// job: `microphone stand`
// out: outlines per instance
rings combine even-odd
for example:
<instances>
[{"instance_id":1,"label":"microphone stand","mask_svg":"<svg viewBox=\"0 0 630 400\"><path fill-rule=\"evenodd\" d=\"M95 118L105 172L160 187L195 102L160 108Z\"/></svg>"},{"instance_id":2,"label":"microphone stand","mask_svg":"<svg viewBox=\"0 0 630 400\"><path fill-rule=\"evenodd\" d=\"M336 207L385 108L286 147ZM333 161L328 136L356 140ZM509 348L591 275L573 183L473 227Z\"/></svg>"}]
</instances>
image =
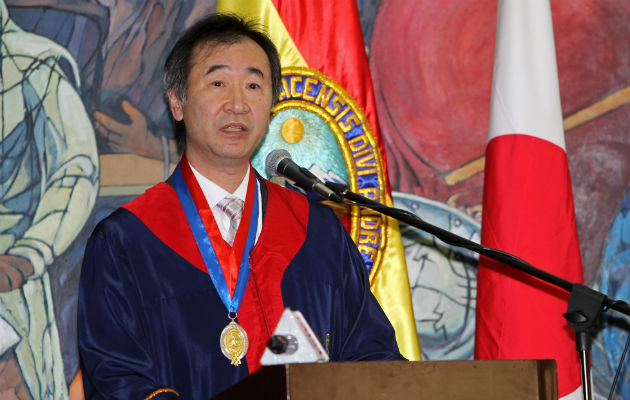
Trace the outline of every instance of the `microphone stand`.
<instances>
[{"instance_id":1,"label":"microphone stand","mask_svg":"<svg viewBox=\"0 0 630 400\"><path fill-rule=\"evenodd\" d=\"M589 331L601 313L611 309L630 316L630 305L624 301L612 299L602 293L581 284L571 282L537 268L523 260L509 253L486 247L426 222L414 214L407 211L387 206L350 191L347 186L331 182L324 183L342 198L352 201L351 205L358 205L366 207L422 230L433 235L448 244L465 248L514 268L560 288L570 293L567 312L563 314L569 325L576 333L576 347L580 357L582 388L583 395L585 400L592 400L591 375L589 357L589 353L591 349L591 337Z\"/></svg>"}]
</instances>

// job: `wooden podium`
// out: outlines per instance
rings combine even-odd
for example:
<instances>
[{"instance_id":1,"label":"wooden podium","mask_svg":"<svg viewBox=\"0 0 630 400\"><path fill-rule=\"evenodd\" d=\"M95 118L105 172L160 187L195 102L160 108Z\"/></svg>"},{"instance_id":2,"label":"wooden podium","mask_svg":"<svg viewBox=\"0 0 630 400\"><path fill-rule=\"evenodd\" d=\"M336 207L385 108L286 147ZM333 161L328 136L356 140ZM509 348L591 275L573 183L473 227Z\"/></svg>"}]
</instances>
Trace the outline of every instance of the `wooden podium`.
<instances>
[{"instance_id":1,"label":"wooden podium","mask_svg":"<svg viewBox=\"0 0 630 400\"><path fill-rule=\"evenodd\" d=\"M396 361L343 362L312 364L292 364L265 367L218 395L214 400L239 399L289 399L293 400L364 399L428 399L469 400L476 399L493 400L546 400L557 399L556 360L489 360L485 361L422 361L416 362Z\"/></svg>"}]
</instances>

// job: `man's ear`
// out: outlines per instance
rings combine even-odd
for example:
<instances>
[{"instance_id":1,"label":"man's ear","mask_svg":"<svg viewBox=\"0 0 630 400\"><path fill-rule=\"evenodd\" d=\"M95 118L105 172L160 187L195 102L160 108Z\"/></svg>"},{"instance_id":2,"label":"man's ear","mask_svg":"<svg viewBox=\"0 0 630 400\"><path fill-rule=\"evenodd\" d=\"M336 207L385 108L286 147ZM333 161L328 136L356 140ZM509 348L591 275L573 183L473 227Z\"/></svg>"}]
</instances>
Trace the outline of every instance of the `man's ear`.
<instances>
[{"instance_id":1,"label":"man's ear","mask_svg":"<svg viewBox=\"0 0 630 400\"><path fill-rule=\"evenodd\" d=\"M167 91L169 102L169 107L174 119L177 121L183 121L183 115L182 102L172 89Z\"/></svg>"}]
</instances>

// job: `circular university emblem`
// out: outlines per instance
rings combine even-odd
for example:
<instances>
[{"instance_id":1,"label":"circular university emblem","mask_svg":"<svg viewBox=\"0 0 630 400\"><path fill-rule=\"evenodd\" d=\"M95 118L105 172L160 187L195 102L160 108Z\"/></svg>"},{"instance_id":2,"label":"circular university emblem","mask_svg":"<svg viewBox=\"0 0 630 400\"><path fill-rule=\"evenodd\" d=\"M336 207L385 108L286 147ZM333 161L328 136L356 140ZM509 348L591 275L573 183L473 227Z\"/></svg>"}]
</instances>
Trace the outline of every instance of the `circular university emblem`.
<instances>
[{"instance_id":1,"label":"circular university emblem","mask_svg":"<svg viewBox=\"0 0 630 400\"><path fill-rule=\"evenodd\" d=\"M282 85L278 103L274 107L268 131L252 160L253 165L266 179L270 178L265 168L265 159L270 152L276 149L283 149L289 152L296 163L308 169L321 179L347 184L350 190L376 201L385 203L385 177L380 150L364 114L352 97L338 84L318 71L300 67L283 68ZM380 267L387 238L386 218L373 211L352 206L349 215L351 236L357 245L372 279Z\"/></svg>"}]
</instances>

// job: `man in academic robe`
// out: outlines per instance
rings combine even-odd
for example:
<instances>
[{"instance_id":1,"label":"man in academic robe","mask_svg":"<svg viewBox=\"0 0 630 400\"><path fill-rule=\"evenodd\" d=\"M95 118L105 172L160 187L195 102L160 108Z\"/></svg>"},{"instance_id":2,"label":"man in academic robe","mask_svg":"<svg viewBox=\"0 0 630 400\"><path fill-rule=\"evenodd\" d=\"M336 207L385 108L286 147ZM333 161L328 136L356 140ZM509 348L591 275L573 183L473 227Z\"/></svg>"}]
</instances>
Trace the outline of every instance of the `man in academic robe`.
<instances>
[{"instance_id":1,"label":"man in academic robe","mask_svg":"<svg viewBox=\"0 0 630 400\"><path fill-rule=\"evenodd\" d=\"M393 329L370 290L367 272L355 244L331 209L298 193L264 180L253 170L249 160L268 128L270 113L280 88L280 64L274 44L252 23L227 15L210 15L190 28L179 40L166 61L164 82L172 116L185 127L179 140L186 152L171 177L111 214L97 226L86 247L79 294L79 345L87 398L208 399L260 368L260 358L285 307L301 311L333 361L403 359L397 348Z\"/></svg>"}]
</instances>

